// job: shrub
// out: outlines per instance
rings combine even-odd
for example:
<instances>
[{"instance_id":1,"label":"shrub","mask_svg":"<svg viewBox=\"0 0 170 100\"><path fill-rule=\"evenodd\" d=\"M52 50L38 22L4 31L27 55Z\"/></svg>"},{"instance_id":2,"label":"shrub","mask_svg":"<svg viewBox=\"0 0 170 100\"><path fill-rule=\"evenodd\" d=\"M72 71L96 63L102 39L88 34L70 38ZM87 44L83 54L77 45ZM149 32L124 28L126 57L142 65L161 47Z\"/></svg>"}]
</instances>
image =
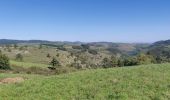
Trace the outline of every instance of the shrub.
<instances>
[{"instance_id":1,"label":"shrub","mask_svg":"<svg viewBox=\"0 0 170 100\"><path fill-rule=\"evenodd\" d=\"M48 53L46 57L50 58L52 56Z\"/></svg>"},{"instance_id":2,"label":"shrub","mask_svg":"<svg viewBox=\"0 0 170 100\"><path fill-rule=\"evenodd\" d=\"M119 60L118 58L118 67L123 67L124 65L124 61L121 57Z\"/></svg>"},{"instance_id":3,"label":"shrub","mask_svg":"<svg viewBox=\"0 0 170 100\"><path fill-rule=\"evenodd\" d=\"M136 57L127 57L129 58L125 58L124 61L124 66L129 66L138 65L138 61Z\"/></svg>"},{"instance_id":4,"label":"shrub","mask_svg":"<svg viewBox=\"0 0 170 100\"><path fill-rule=\"evenodd\" d=\"M17 44L14 44L14 47L15 49L19 47L18 46Z\"/></svg>"},{"instance_id":5,"label":"shrub","mask_svg":"<svg viewBox=\"0 0 170 100\"><path fill-rule=\"evenodd\" d=\"M82 44L81 46L86 52L90 47L90 46L86 44Z\"/></svg>"},{"instance_id":6,"label":"shrub","mask_svg":"<svg viewBox=\"0 0 170 100\"><path fill-rule=\"evenodd\" d=\"M52 70L57 69L55 68L61 66L58 60L54 57L53 58L50 63L51 66L49 67L48 68Z\"/></svg>"},{"instance_id":7,"label":"shrub","mask_svg":"<svg viewBox=\"0 0 170 100\"><path fill-rule=\"evenodd\" d=\"M138 65L147 64L153 63L153 58L151 56L143 54L139 54L137 57L138 63Z\"/></svg>"},{"instance_id":8,"label":"shrub","mask_svg":"<svg viewBox=\"0 0 170 100\"><path fill-rule=\"evenodd\" d=\"M17 53L19 54L16 54L16 58L14 58L18 61L23 61L23 55L21 53Z\"/></svg>"},{"instance_id":9,"label":"shrub","mask_svg":"<svg viewBox=\"0 0 170 100\"><path fill-rule=\"evenodd\" d=\"M75 68L78 69L82 69L83 68L81 64L82 63L75 62L73 64L72 62L70 66Z\"/></svg>"},{"instance_id":10,"label":"shrub","mask_svg":"<svg viewBox=\"0 0 170 100\"><path fill-rule=\"evenodd\" d=\"M67 50L64 46L61 46L57 47L58 50L67 51Z\"/></svg>"},{"instance_id":11,"label":"shrub","mask_svg":"<svg viewBox=\"0 0 170 100\"><path fill-rule=\"evenodd\" d=\"M58 53L55 55L58 57L61 55Z\"/></svg>"},{"instance_id":12,"label":"shrub","mask_svg":"<svg viewBox=\"0 0 170 100\"><path fill-rule=\"evenodd\" d=\"M22 45L19 49L20 51L24 50L24 47Z\"/></svg>"},{"instance_id":13,"label":"shrub","mask_svg":"<svg viewBox=\"0 0 170 100\"><path fill-rule=\"evenodd\" d=\"M112 67L112 63L110 59L109 58L105 58L101 61L103 62L101 63L103 68L108 68Z\"/></svg>"},{"instance_id":14,"label":"shrub","mask_svg":"<svg viewBox=\"0 0 170 100\"><path fill-rule=\"evenodd\" d=\"M9 47L8 50L8 52L11 52L12 51Z\"/></svg>"},{"instance_id":15,"label":"shrub","mask_svg":"<svg viewBox=\"0 0 170 100\"><path fill-rule=\"evenodd\" d=\"M0 54L0 69L5 69L3 70L10 69L9 58L5 55L4 54Z\"/></svg>"},{"instance_id":16,"label":"shrub","mask_svg":"<svg viewBox=\"0 0 170 100\"><path fill-rule=\"evenodd\" d=\"M73 49L77 49L81 50L83 48L80 46L72 46Z\"/></svg>"},{"instance_id":17,"label":"shrub","mask_svg":"<svg viewBox=\"0 0 170 100\"><path fill-rule=\"evenodd\" d=\"M40 44L39 47L39 49L42 49L42 44Z\"/></svg>"},{"instance_id":18,"label":"shrub","mask_svg":"<svg viewBox=\"0 0 170 100\"><path fill-rule=\"evenodd\" d=\"M95 55L97 55L99 53L95 50L90 50L92 49L88 50L89 53Z\"/></svg>"},{"instance_id":19,"label":"shrub","mask_svg":"<svg viewBox=\"0 0 170 100\"><path fill-rule=\"evenodd\" d=\"M112 67L117 67L118 65L118 61L117 57L113 55L112 57L111 55L111 61Z\"/></svg>"}]
</instances>

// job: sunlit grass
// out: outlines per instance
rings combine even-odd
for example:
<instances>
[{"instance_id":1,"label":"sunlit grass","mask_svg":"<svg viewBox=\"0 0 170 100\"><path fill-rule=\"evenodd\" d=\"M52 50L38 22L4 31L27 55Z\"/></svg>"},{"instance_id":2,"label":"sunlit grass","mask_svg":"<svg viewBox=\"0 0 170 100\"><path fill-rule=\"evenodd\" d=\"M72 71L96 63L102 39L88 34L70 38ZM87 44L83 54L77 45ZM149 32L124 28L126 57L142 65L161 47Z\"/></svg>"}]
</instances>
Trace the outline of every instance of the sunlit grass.
<instances>
[{"instance_id":1,"label":"sunlit grass","mask_svg":"<svg viewBox=\"0 0 170 100\"><path fill-rule=\"evenodd\" d=\"M10 62L11 66L16 66L29 68L27 67L36 67L47 68L49 66L47 64L43 64L35 63L24 62L20 62L12 60Z\"/></svg>"},{"instance_id":2,"label":"sunlit grass","mask_svg":"<svg viewBox=\"0 0 170 100\"><path fill-rule=\"evenodd\" d=\"M29 78L25 82L18 84L0 84L0 100L170 100L170 64L164 64L156 65L146 65L130 67L116 68L108 69L104 69L90 70L75 72L70 74L66 74L53 76L45 76L14 74L0 74L0 78L6 77L10 77L19 76Z\"/></svg>"}]
</instances>

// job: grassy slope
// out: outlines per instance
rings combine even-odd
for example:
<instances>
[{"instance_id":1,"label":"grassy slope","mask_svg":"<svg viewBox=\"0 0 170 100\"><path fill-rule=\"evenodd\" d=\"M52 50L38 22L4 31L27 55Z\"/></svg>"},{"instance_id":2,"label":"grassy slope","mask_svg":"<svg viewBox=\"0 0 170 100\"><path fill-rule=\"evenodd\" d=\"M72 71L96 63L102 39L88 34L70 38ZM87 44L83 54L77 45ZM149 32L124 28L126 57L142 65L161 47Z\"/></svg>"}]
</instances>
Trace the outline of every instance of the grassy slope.
<instances>
[{"instance_id":1,"label":"grassy slope","mask_svg":"<svg viewBox=\"0 0 170 100\"><path fill-rule=\"evenodd\" d=\"M12 60L10 62L11 66L16 66L28 68L30 67L34 67L47 68L49 66L47 64L43 64L35 63L24 62L20 62Z\"/></svg>"},{"instance_id":2,"label":"grassy slope","mask_svg":"<svg viewBox=\"0 0 170 100\"><path fill-rule=\"evenodd\" d=\"M114 68L112 69L105 69L89 70L77 72L69 74L65 74L57 76L42 76L30 75L4 74L0 74L0 78L18 76L23 76L29 78L24 83L16 84L0 84L0 100L80 100L84 99L107 100L111 99L130 100L151 100L149 99L157 100L161 99L166 100L170 99L170 64L162 64L160 65L146 65L135 67Z\"/></svg>"}]
</instances>

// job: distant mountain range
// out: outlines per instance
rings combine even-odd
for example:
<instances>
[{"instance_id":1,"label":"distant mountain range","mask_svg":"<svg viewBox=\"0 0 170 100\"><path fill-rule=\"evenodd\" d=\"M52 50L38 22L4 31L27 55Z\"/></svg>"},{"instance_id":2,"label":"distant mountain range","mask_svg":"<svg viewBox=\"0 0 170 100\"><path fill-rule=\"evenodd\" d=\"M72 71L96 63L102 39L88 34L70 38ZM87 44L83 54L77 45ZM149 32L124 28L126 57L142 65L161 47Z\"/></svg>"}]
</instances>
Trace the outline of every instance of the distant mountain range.
<instances>
[{"instance_id":1,"label":"distant mountain range","mask_svg":"<svg viewBox=\"0 0 170 100\"><path fill-rule=\"evenodd\" d=\"M79 44L83 43L78 41L74 42L62 41L54 41L40 40L19 40L5 39L0 39L0 45L8 44L12 44L25 43L33 43L46 44L46 43L51 44L55 44L53 43L58 44Z\"/></svg>"},{"instance_id":2,"label":"distant mountain range","mask_svg":"<svg viewBox=\"0 0 170 100\"><path fill-rule=\"evenodd\" d=\"M8 39L0 39L0 44L10 44L25 43L56 43L71 44L81 44L85 43L91 45L107 45L105 44L109 45L113 45L113 42L83 42L77 41L73 42L67 41L55 41L41 40L22 40ZM148 44L146 43L125 43L128 44ZM114 43L117 44L123 44L121 43Z\"/></svg>"}]
</instances>

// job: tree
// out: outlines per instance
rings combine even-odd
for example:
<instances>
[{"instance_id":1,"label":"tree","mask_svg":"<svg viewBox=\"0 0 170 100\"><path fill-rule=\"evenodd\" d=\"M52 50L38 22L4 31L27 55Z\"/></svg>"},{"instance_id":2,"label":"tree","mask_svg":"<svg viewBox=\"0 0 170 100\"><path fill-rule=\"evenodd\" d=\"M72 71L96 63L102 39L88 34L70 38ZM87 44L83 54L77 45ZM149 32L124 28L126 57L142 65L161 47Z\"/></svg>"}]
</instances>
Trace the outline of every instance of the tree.
<instances>
[{"instance_id":1,"label":"tree","mask_svg":"<svg viewBox=\"0 0 170 100\"><path fill-rule=\"evenodd\" d=\"M95 50L89 49L88 51L90 54L97 55L99 53Z\"/></svg>"},{"instance_id":2,"label":"tree","mask_svg":"<svg viewBox=\"0 0 170 100\"><path fill-rule=\"evenodd\" d=\"M12 51L9 47L8 50L8 52L11 52Z\"/></svg>"},{"instance_id":3,"label":"tree","mask_svg":"<svg viewBox=\"0 0 170 100\"><path fill-rule=\"evenodd\" d=\"M58 57L61 55L58 53L55 55Z\"/></svg>"},{"instance_id":4,"label":"tree","mask_svg":"<svg viewBox=\"0 0 170 100\"><path fill-rule=\"evenodd\" d=\"M40 44L39 47L39 49L42 49L42 44Z\"/></svg>"},{"instance_id":5,"label":"tree","mask_svg":"<svg viewBox=\"0 0 170 100\"><path fill-rule=\"evenodd\" d=\"M83 51L86 51L91 47L87 44L82 44L81 46L83 49Z\"/></svg>"},{"instance_id":6,"label":"tree","mask_svg":"<svg viewBox=\"0 0 170 100\"><path fill-rule=\"evenodd\" d=\"M52 56L48 53L46 57L50 58Z\"/></svg>"},{"instance_id":7,"label":"tree","mask_svg":"<svg viewBox=\"0 0 170 100\"><path fill-rule=\"evenodd\" d=\"M118 67L123 67L124 66L124 62L123 58L119 58L118 61Z\"/></svg>"},{"instance_id":8,"label":"tree","mask_svg":"<svg viewBox=\"0 0 170 100\"><path fill-rule=\"evenodd\" d=\"M76 45L71 47L74 49L76 49L81 50L82 48L83 47L79 46Z\"/></svg>"},{"instance_id":9,"label":"tree","mask_svg":"<svg viewBox=\"0 0 170 100\"><path fill-rule=\"evenodd\" d=\"M108 58L104 58L102 61L102 67L104 68L108 68L112 67L112 63L110 59Z\"/></svg>"},{"instance_id":10,"label":"tree","mask_svg":"<svg viewBox=\"0 0 170 100\"><path fill-rule=\"evenodd\" d=\"M112 67L117 67L118 65L118 61L117 57L113 55L112 57L111 55L111 61Z\"/></svg>"},{"instance_id":11,"label":"tree","mask_svg":"<svg viewBox=\"0 0 170 100\"><path fill-rule=\"evenodd\" d=\"M20 51L24 50L23 46L22 45L19 49Z\"/></svg>"},{"instance_id":12,"label":"tree","mask_svg":"<svg viewBox=\"0 0 170 100\"><path fill-rule=\"evenodd\" d=\"M148 64L153 63L153 58L151 56L143 54L139 54L137 57L138 63L138 65L144 64Z\"/></svg>"},{"instance_id":13,"label":"tree","mask_svg":"<svg viewBox=\"0 0 170 100\"><path fill-rule=\"evenodd\" d=\"M56 69L56 67L60 67L61 66L58 60L54 57L53 58L50 63L51 67L47 67L50 69Z\"/></svg>"},{"instance_id":14,"label":"tree","mask_svg":"<svg viewBox=\"0 0 170 100\"><path fill-rule=\"evenodd\" d=\"M19 47L18 46L17 44L14 44L14 47L15 49Z\"/></svg>"},{"instance_id":15,"label":"tree","mask_svg":"<svg viewBox=\"0 0 170 100\"><path fill-rule=\"evenodd\" d=\"M138 62L137 57L128 57L124 59L124 66L129 66L138 65Z\"/></svg>"},{"instance_id":16,"label":"tree","mask_svg":"<svg viewBox=\"0 0 170 100\"><path fill-rule=\"evenodd\" d=\"M78 60L78 58L74 58L74 62L73 63L72 62L70 66L75 68L78 69L82 69L83 68L81 63L82 62Z\"/></svg>"},{"instance_id":17,"label":"tree","mask_svg":"<svg viewBox=\"0 0 170 100\"><path fill-rule=\"evenodd\" d=\"M4 54L0 54L0 69L5 69L3 70L10 69L9 58L5 55Z\"/></svg>"},{"instance_id":18,"label":"tree","mask_svg":"<svg viewBox=\"0 0 170 100\"><path fill-rule=\"evenodd\" d=\"M18 61L23 61L23 55L21 53L17 53L19 54L16 54L16 58L14 58Z\"/></svg>"}]
</instances>

